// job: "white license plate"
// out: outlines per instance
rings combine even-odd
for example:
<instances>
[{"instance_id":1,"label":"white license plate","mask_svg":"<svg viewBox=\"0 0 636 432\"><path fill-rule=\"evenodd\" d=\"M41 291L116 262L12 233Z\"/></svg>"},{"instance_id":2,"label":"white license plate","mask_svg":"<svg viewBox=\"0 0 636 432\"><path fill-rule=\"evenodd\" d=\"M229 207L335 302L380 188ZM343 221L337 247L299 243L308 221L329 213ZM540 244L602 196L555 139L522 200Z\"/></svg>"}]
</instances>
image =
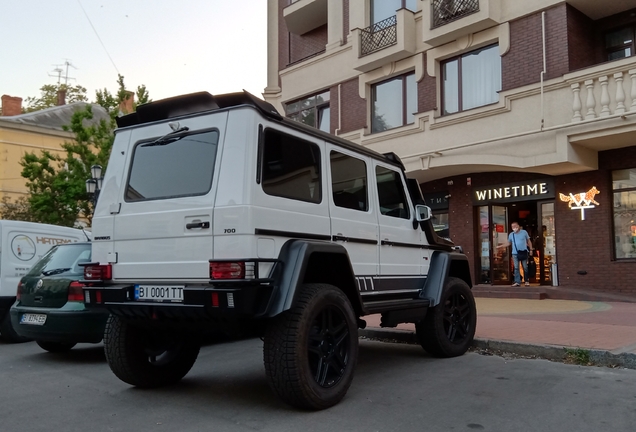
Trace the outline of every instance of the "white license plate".
<instances>
[{"instance_id":1,"label":"white license plate","mask_svg":"<svg viewBox=\"0 0 636 432\"><path fill-rule=\"evenodd\" d=\"M20 323L21 324L40 325L44 325L45 321L46 321L47 315L43 314L30 314L26 313L21 316Z\"/></svg>"},{"instance_id":2,"label":"white license plate","mask_svg":"<svg viewBox=\"0 0 636 432\"><path fill-rule=\"evenodd\" d=\"M184 286L169 286L147 285L135 285L135 289L134 294L135 300L166 302L183 302L183 292Z\"/></svg>"}]
</instances>

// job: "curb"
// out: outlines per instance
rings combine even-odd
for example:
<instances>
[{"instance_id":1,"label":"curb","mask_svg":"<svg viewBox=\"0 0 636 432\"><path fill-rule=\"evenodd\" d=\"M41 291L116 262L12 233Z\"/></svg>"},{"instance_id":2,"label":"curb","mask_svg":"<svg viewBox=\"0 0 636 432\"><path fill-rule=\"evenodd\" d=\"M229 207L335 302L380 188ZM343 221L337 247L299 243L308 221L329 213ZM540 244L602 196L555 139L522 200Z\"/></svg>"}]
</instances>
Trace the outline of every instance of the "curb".
<instances>
[{"instance_id":1,"label":"curb","mask_svg":"<svg viewBox=\"0 0 636 432\"><path fill-rule=\"evenodd\" d=\"M614 354L605 350L590 349L550 345L543 345L496 340L481 339L475 338L471 347L481 350L488 351L498 354L511 354L563 362L567 360L569 355L568 350L579 350L589 354L589 365L611 367L619 367L631 369L636 369L636 353L626 353ZM387 342L398 342L412 344L418 344L415 333L411 331L399 330L391 330L379 328L358 329L359 336L371 339L375 339Z\"/></svg>"}]
</instances>

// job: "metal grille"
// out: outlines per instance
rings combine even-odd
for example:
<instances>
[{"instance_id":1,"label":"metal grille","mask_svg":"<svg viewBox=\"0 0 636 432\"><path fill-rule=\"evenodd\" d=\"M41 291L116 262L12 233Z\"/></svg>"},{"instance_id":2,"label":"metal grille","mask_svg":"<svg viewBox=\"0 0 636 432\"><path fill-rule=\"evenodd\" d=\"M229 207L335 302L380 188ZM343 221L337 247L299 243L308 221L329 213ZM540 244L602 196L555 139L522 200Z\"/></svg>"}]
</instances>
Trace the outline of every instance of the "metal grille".
<instances>
[{"instance_id":1,"label":"metal grille","mask_svg":"<svg viewBox=\"0 0 636 432\"><path fill-rule=\"evenodd\" d=\"M432 14L432 21L431 28L435 28L459 19L479 11L479 0L434 0L431 2Z\"/></svg>"},{"instance_id":2,"label":"metal grille","mask_svg":"<svg viewBox=\"0 0 636 432\"><path fill-rule=\"evenodd\" d=\"M360 39L361 46L360 53L361 57L372 53L397 43L397 16L392 16L369 27L361 30Z\"/></svg>"}]
</instances>

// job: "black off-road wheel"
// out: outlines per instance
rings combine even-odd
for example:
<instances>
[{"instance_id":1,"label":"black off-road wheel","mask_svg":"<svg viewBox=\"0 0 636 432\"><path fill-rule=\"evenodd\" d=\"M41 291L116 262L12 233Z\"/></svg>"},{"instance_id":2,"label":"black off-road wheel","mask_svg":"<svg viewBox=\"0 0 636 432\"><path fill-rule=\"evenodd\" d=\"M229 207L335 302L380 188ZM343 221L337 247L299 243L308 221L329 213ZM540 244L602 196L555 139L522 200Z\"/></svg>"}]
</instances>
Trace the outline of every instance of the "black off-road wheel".
<instances>
[{"instance_id":1,"label":"black off-road wheel","mask_svg":"<svg viewBox=\"0 0 636 432\"><path fill-rule=\"evenodd\" d=\"M7 311L4 317L0 323L0 335L5 341L13 343L21 343L31 341L32 339L25 337L19 335L15 330L12 325L9 311Z\"/></svg>"},{"instance_id":2,"label":"black off-road wheel","mask_svg":"<svg viewBox=\"0 0 636 432\"><path fill-rule=\"evenodd\" d=\"M476 326L477 315L475 302L472 292L466 283L459 278L449 277L445 285L441 297L440 303L429 311L424 319L416 324L416 335L419 343L427 352L436 357L454 357L463 355L469 348L473 342Z\"/></svg>"},{"instance_id":3,"label":"black off-road wheel","mask_svg":"<svg viewBox=\"0 0 636 432\"><path fill-rule=\"evenodd\" d=\"M289 310L280 315L268 326L264 339L264 362L269 384L272 389L284 402L299 408L319 410L328 408L338 403L345 395L352 382L358 354L358 332L357 321L350 303L345 294L335 286L324 284L306 284L301 287L296 304Z\"/></svg>"},{"instance_id":4,"label":"black off-road wheel","mask_svg":"<svg viewBox=\"0 0 636 432\"><path fill-rule=\"evenodd\" d=\"M192 340L176 335L169 335L161 332L148 330L141 327L135 326L119 317L112 315L108 318L105 330L104 339L105 356L112 371L121 380L136 387L149 388L164 386L176 383L187 374L195 362L200 349L199 344Z\"/></svg>"},{"instance_id":5,"label":"black off-road wheel","mask_svg":"<svg viewBox=\"0 0 636 432\"><path fill-rule=\"evenodd\" d=\"M41 348L49 352L54 353L66 352L71 350L76 344L76 343L55 342L47 341L36 340L37 345Z\"/></svg>"}]
</instances>

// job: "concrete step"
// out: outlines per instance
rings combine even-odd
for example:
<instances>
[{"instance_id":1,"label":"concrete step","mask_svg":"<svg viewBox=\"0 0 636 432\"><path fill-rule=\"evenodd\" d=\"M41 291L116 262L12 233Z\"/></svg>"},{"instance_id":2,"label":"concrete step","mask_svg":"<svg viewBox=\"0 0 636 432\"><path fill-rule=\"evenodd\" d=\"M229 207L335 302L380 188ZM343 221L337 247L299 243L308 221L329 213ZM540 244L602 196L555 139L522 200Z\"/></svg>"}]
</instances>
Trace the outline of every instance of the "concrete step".
<instances>
[{"instance_id":1,"label":"concrete step","mask_svg":"<svg viewBox=\"0 0 636 432\"><path fill-rule=\"evenodd\" d=\"M513 298L535 300L542 300L548 298L548 296L544 291L523 289L524 288L515 290L513 286L507 290L487 290L483 289L477 290L473 290L473 294L475 297L490 298Z\"/></svg>"},{"instance_id":2,"label":"concrete step","mask_svg":"<svg viewBox=\"0 0 636 432\"><path fill-rule=\"evenodd\" d=\"M478 286L473 287L472 291L475 297L488 298L506 298L527 299L542 300L548 298L548 296L545 290L539 287L527 287L523 286L519 287L505 286Z\"/></svg>"}]
</instances>

